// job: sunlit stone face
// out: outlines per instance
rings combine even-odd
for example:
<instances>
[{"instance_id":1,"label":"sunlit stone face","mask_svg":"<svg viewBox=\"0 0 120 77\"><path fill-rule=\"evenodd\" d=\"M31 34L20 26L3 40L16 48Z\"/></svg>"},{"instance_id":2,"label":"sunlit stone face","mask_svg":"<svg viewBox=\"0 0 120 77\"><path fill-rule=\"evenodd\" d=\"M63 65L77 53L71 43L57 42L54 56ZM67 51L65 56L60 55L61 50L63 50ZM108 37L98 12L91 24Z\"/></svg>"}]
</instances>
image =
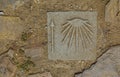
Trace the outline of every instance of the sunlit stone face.
<instances>
[{"instance_id":1,"label":"sunlit stone face","mask_svg":"<svg viewBox=\"0 0 120 77\"><path fill-rule=\"evenodd\" d=\"M75 12L69 11L71 12L48 12L47 15L48 34L48 55L49 59L56 60L56 59L61 60L91 60L95 59L96 55L95 50L96 50L97 30L97 13L95 12L86 11L86 12L79 11Z\"/></svg>"},{"instance_id":2,"label":"sunlit stone face","mask_svg":"<svg viewBox=\"0 0 120 77\"><path fill-rule=\"evenodd\" d=\"M19 37L19 36L22 32L24 28L23 27L22 25L21 27L21 19L18 17L4 16L5 15L1 16L0 17L0 40L2 43L4 39L4 41L7 40L5 41L10 40L14 40Z\"/></svg>"}]
</instances>

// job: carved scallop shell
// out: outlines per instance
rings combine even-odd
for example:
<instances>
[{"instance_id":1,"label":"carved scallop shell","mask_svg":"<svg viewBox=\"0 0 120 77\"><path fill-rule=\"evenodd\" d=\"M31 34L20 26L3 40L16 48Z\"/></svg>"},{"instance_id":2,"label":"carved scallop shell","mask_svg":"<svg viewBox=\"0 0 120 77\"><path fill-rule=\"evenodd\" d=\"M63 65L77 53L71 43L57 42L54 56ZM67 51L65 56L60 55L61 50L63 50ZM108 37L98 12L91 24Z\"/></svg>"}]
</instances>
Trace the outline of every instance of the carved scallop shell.
<instances>
[{"instance_id":1,"label":"carved scallop shell","mask_svg":"<svg viewBox=\"0 0 120 77\"><path fill-rule=\"evenodd\" d=\"M81 50L82 48L83 51L88 48L93 44L93 39L92 39L94 34L93 31L92 26L88 21L88 20L83 19L79 18L76 18L68 20L65 24L62 25L62 31L63 37L62 42L66 44L67 44L68 48L72 47L70 46L75 46L75 49Z\"/></svg>"}]
</instances>

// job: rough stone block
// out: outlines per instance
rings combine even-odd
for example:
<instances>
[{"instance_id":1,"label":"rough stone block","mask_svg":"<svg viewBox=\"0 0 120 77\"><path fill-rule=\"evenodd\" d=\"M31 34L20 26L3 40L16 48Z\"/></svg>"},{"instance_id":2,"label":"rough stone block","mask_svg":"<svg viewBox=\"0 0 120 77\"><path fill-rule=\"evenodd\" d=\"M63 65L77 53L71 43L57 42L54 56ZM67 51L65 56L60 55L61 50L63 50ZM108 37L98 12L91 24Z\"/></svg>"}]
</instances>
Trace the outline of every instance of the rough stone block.
<instances>
[{"instance_id":1,"label":"rough stone block","mask_svg":"<svg viewBox=\"0 0 120 77\"><path fill-rule=\"evenodd\" d=\"M105 21L107 22L111 22L116 18L118 11L119 13L120 6L119 8L120 1L119 3L120 0L110 0L110 2L108 2L105 8Z\"/></svg>"},{"instance_id":2,"label":"rough stone block","mask_svg":"<svg viewBox=\"0 0 120 77\"><path fill-rule=\"evenodd\" d=\"M0 53L2 53L6 51L7 49L8 51L9 46L7 45L9 45L14 41L21 37L21 33L22 33L25 27L24 27L20 18L19 17L5 16L0 16Z\"/></svg>"},{"instance_id":3,"label":"rough stone block","mask_svg":"<svg viewBox=\"0 0 120 77\"><path fill-rule=\"evenodd\" d=\"M96 64L92 66L91 67L90 69L86 70L82 73L81 74L76 76L77 77L120 77L120 70L119 72L120 68L120 55L119 57L120 53L120 46L115 46L117 47L113 47L111 48L99 58Z\"/></svg>"},{"instance_id":4,"label":"rough stone block","mask_svg":"<svg viewBox=\"0 0 120 77\"><path fill-rule=\"evenodd\" d=\"M19 38L20 33L22 32L24 28L21 23L21 19L18 17L4 16L0 16L0 40L15 40L18 36Z\"/></svg>"},{"instance_id":5,"label":"rough stone block","mask_svg":"<svg viewBox=\"0 0 120 77\"><path fill-rule=\"evenodd\" d=\"M26 49L25 52L26 56L32 57L30 58L34 61L38 61L42 58L41 57L45 56L43 55L44 51L43 53L43 48L38 47L34 48Z\"/></svg>"}]
</instances>

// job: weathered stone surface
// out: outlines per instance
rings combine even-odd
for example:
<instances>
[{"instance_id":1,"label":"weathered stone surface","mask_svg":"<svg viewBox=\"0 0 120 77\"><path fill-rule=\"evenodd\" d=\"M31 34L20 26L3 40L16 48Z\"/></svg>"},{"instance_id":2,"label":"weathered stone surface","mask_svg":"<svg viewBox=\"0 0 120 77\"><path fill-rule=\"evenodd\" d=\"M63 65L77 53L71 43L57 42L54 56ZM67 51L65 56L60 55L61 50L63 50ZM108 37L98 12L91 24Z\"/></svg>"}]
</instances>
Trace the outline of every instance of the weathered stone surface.
<instances>
[{"instance_id":1,"label":"weathered stone surface","mask_svg":"<svg viewBox=\"0 0 120 77\"><path fill-rule=\"evenodd\" d=\"M107 23L105 29L104 28L106 39L108 44L115 45L119 44L120 42L120 25L119 27L120 23L120 0L108 0L110 1L106 4L105 11L105 20Z\"/></svg>"},{"instance_id":2,"label":"weathered stone surface","mask_svg":"<svg viewBox=\"0 0 120 77\"><path fill-rule=\"evenodd\" d=\"M40 0L34 0L35 3L38 4L40 3Z\"/></svg>"},{"instance_id":3,"label":"weathered stone surface","mask_svg":"<svg viewBox=\"0 0 120 77\"><path fill-rule=\"evenodd\" d=\"M115 47L110 48L107 52L100 57L95 65L93 65L90 69L86 70L81 74L75 77L119 77L120 75L120 46L117 46Z\"/></svg>"},{"instance_id":4,"label":"weathered stone surface","mask_svg":"<svg viewBox=\"0 0 120 77\"><path fill-rule=\"evenodd\" d=\"M0 9L6 8L6 7L11 5L15 3L17 0L0 0Z\"/></svg>"},{"instance_id":5,"label":"weathered stone surface","mask_svg":"<svg viewBox=\"0 0 120 77\"><path fill-rule=\"evenodd\" d=\"M32 57L31 58L35 63L35 61L39 61L44 55L43 52L44 54L43 49L44 48L37 47L35 48L26 49L25 52L26 56Z\"/></svg>"},{"instance_id":6,"label":"weathered stone surface","mask_svg":"<svg viewBox=\"0 0 120 77\"><path fill-rule=\"evenodd\" d=\"M45 72L45 73L32 75L28 76L29 77L52 77L51 73L49 72Z\"/></svg>"},{"instance_id":7,"label":"weathered stone surface","mask_svg":"<svg viewBox=\"0 0 120 77\"><path fill-rule=\"evenodd\" d=\"M8 54L9 57L13 58L14 56L14 52L16 51L10 50L9 50L7 54Z\"/></svg>"},{"instance_id":8,"label":"weathered stone surface","mask_svg":"<svg viewBox=\"0 0 120 77\"><path fill-rule=\"evenodd\" d=\"M53 77L73 77L75 72L77 72L83 70L83 69L88 67L93 62L95 61L87 61L69 60L61 61L63 60L58 60L52 61L54 60L49 60L48 57L47 44L45 45L39 45L43 40L43 44L47 39L47 35L46 37L47 34L47 30L46 27L47 29L46 22L47 17L46 15L47 11L68 11L79 10L83 10L88 9L88 7L90 6L93 7L93 10L98 10L100 18L99 16L98 19L99 17L102 21L101 17L103 16L100 11L103 11L103 7L102 7L103 5L102 4L103 2L99 0L99 1L94 0L93 2L93 0L87 1L89 0L84 1L86 0L77 1L71 0L70 1L66 0L49 0L51 1L40 0L40 2L39 4L32 2L34 3L27 5L29 4L25 4L24 8L25 7L26 8L25 11L22 7L22 9L18 9L17 14L18 12L20 17L22 14L23 19L26 19L27 25L32 26L32 28L36 28L39 29L38 32L34 33L36 34L40 37L39 38L37 42L31 44L32 45L37 45L35 44L39 43L37 46L44 48L44 55L41 60L38 61L40 62L36 63L40 65L39 66L38 71L43 72L44 69L44 71L48 71L48 70L52 73ZM101 44L101 41L98 47L97 45L97 51L100 52L102 48L105 43L103 44ZM36 36L33 39L32 38L33 42L36 41ZM98 38L102 37L102 35L101 37L99 32L98 34ZM46 34L46 35L43 35L43 33L46 33ZM97 21L99 22L98 24L103 22L101 22ZM29 42L27 46L31 45L29 44ZM101 26L104 26L102 23ZM25 12L27 11L28 13ZM42 38L45 37L44 39ZM43 39L42 41L40 40ZM31 40L29 41L32 42ZM40 43L38 42L41 41ZM88 6L86 5L90 5ZM99 49L100 47L101 49ZM33 72L35 72L34 70ZM93 4L95 5L92 5ZM33 8L30 8L31 7Z\"/></svg>"},{"instance_id":9,"label":"weathered stone surface","mask_svg":"<svg viewBox=\"0 0 120 77\"><path fill-rule=\"evenodd\" d=\"M113 22L114 18L115 19L117 15L120 10L119 9L119 3L120 1L118 0L110 0L107 4L105 8L105 20L108 22Z\"/></svg>"},{"instance_id":10,"label":"weathered stone surface","mask_svg":"<svg viewBox=\"0 0 120 77\"><path fill-rule=\"evenodd\" d=\"M1 23L0 28L0 39L3 40L1 39L6 40L6 39L11 40L15 40L18 36L19 38L20 33L23 31L23 27L21 23L21 21L19 17L14 17L4 16L0 16L0 25Z\"/></svg>"},{"instance_id":11,"label":"weathered stone surface","mask_svg":"<svg viewBox=\"0 0 120 77\"><path fill-rule=\"evenodd\" d=\"M16 67L17 66L15 66L10 62L9 58L5 55L1 56L0 57L0 77L14 77L12 75L14 74Z\"/></svg>"},{"instance_id":12,"label":"weathered stone surface","mask_svg":"<svg viewBox=\"0 0 120 77\"><path fill-rule=\"evenodd\" d=\"M10 7L13 9L16 9L21 6L26 2L30 0L0 0L0 10L3 9Z\"/></svg>"},{"instance_id":13,"label":"weathered stone surface","mask_svg":"<svg viewBox=\"0 0 120 77\"><path fill-rule=\"evenodd\" d=\"M105 5L108 0L31 0L27 3L26 3L21 7L14 10L10 7L6 9L5 9L4 13L8 15L15 15L20 17L24 20L25 24L23 24L29 28L35 29L35 31L37 30L37 32L35 32L33 33L36 34L33 38L30 38L29 43L28 41L27 47L34 47L38 46L44 48L44 55L42 58L37 64L39 64L39 69L38 67L36 71L39 72L49 71L52 73L53 77L75 77L73 76L75 72L80 72L84 69L90 66L96 60L92 61L78 61L69 60L71 61L66 60L66 61L57 60L53 61L54 60L48 60L47 55L48 57L47 46L47 42L45 45L45 43L47 40L47 32L46 27L47 29L46 22L47 17L46 15L48 11L78 11L82 10L84 11L89 10L93 11L94 10L98 12L98 26L99 24L102 30L100 31L104 31L105 36L105 38L108 38L107 43L110 41L109 45L113 45L120 44L120 39L119 35L120 29L118 24L116 24L113 22L115 25L107 26L105 25L104 20L104 9ZM95 51L100 52L97 54L102 54L103 51L104 53L104 49L103 47L106 43L104 40L101 40L101 41L97 41L98 44L95 46L97 46L97 50ZM8 44L10 43L0 43L1 48L5 48L3 47ZM108 30L110 32L108 37L106 37L106 34L105 34ZM104 37L99 34L101 33L98 33L98 39L100 40L101 37ZM19 3L18 1L18 5L19 7ZM116 21L120 22L117 20L116 20ZM18 0L21 1L23 0ZM36 40L37 38L37 42ZM23 45L22 43L21 45ZM34 70L33 72L35 72ZM107 27L109 28L106 28Z\"/></svg>"},{"instance_id":14,"label":"weathered stone surface","mask_svg":"<svg viewBox=\"0 0 120 77\"><path fill-rule=\"evenodd\" d=\"M0 49L0 53L6 51L7 50L7 46L13 41L14 41L19 38L25 27L22 25L22 22L20 18L18 17L4 16L0 16L0 46L1 44Z\"/></svg>"},{"instance_id":15,"label":"weathered stone surface","mask_svg":"<svg viewBox=\"0 0 120 77\"><path fill-rule=\"evenodd\" d=\"M95 52L93 53L96 49L97 35L97 12L92 12L88 11L84 12L80 11L78 12L72 11L70 12L48 12L48 23L47 21L48 27L48 49L49 59L56 60L56 59L63 60L94 60L96 58L96 54Z\"/></svg>"}]
</instances>

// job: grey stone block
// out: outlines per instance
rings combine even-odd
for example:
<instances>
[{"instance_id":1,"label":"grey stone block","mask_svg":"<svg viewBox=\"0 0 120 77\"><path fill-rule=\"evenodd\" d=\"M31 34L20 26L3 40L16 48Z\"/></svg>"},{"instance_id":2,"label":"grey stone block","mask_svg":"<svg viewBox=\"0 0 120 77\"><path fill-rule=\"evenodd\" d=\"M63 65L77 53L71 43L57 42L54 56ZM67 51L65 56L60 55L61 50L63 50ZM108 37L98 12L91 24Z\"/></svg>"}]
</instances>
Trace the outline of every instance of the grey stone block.
<instances>
[{"instance_id":1,"label":"grey stone block","mask_svg":"<svg viewBox=\"0 0 120 77\"><path fill-rule=\"evenodd\" d=\"M49 59L56 60L56 59L65 60L94 60L96 57L96 53L94 52L96 48L97 26L97 14L96 12L88 11L72 11L68 12L48 12L47 15L48 34L48 53Z\"/></svg>"},{"instance_id":2,"label":"grey stone block","mask_svg":"<svg viewBox=\"0 0 120 77\"><path fill-rule=\"evenodd\" d=\"M90 68L91 69L86 70L82 73L81 74L76 76L77 77L120 77L120 46L115 46L117 47L113 47L110 49L98 59L97 63Z\"/></svg>"}]
</instances>

